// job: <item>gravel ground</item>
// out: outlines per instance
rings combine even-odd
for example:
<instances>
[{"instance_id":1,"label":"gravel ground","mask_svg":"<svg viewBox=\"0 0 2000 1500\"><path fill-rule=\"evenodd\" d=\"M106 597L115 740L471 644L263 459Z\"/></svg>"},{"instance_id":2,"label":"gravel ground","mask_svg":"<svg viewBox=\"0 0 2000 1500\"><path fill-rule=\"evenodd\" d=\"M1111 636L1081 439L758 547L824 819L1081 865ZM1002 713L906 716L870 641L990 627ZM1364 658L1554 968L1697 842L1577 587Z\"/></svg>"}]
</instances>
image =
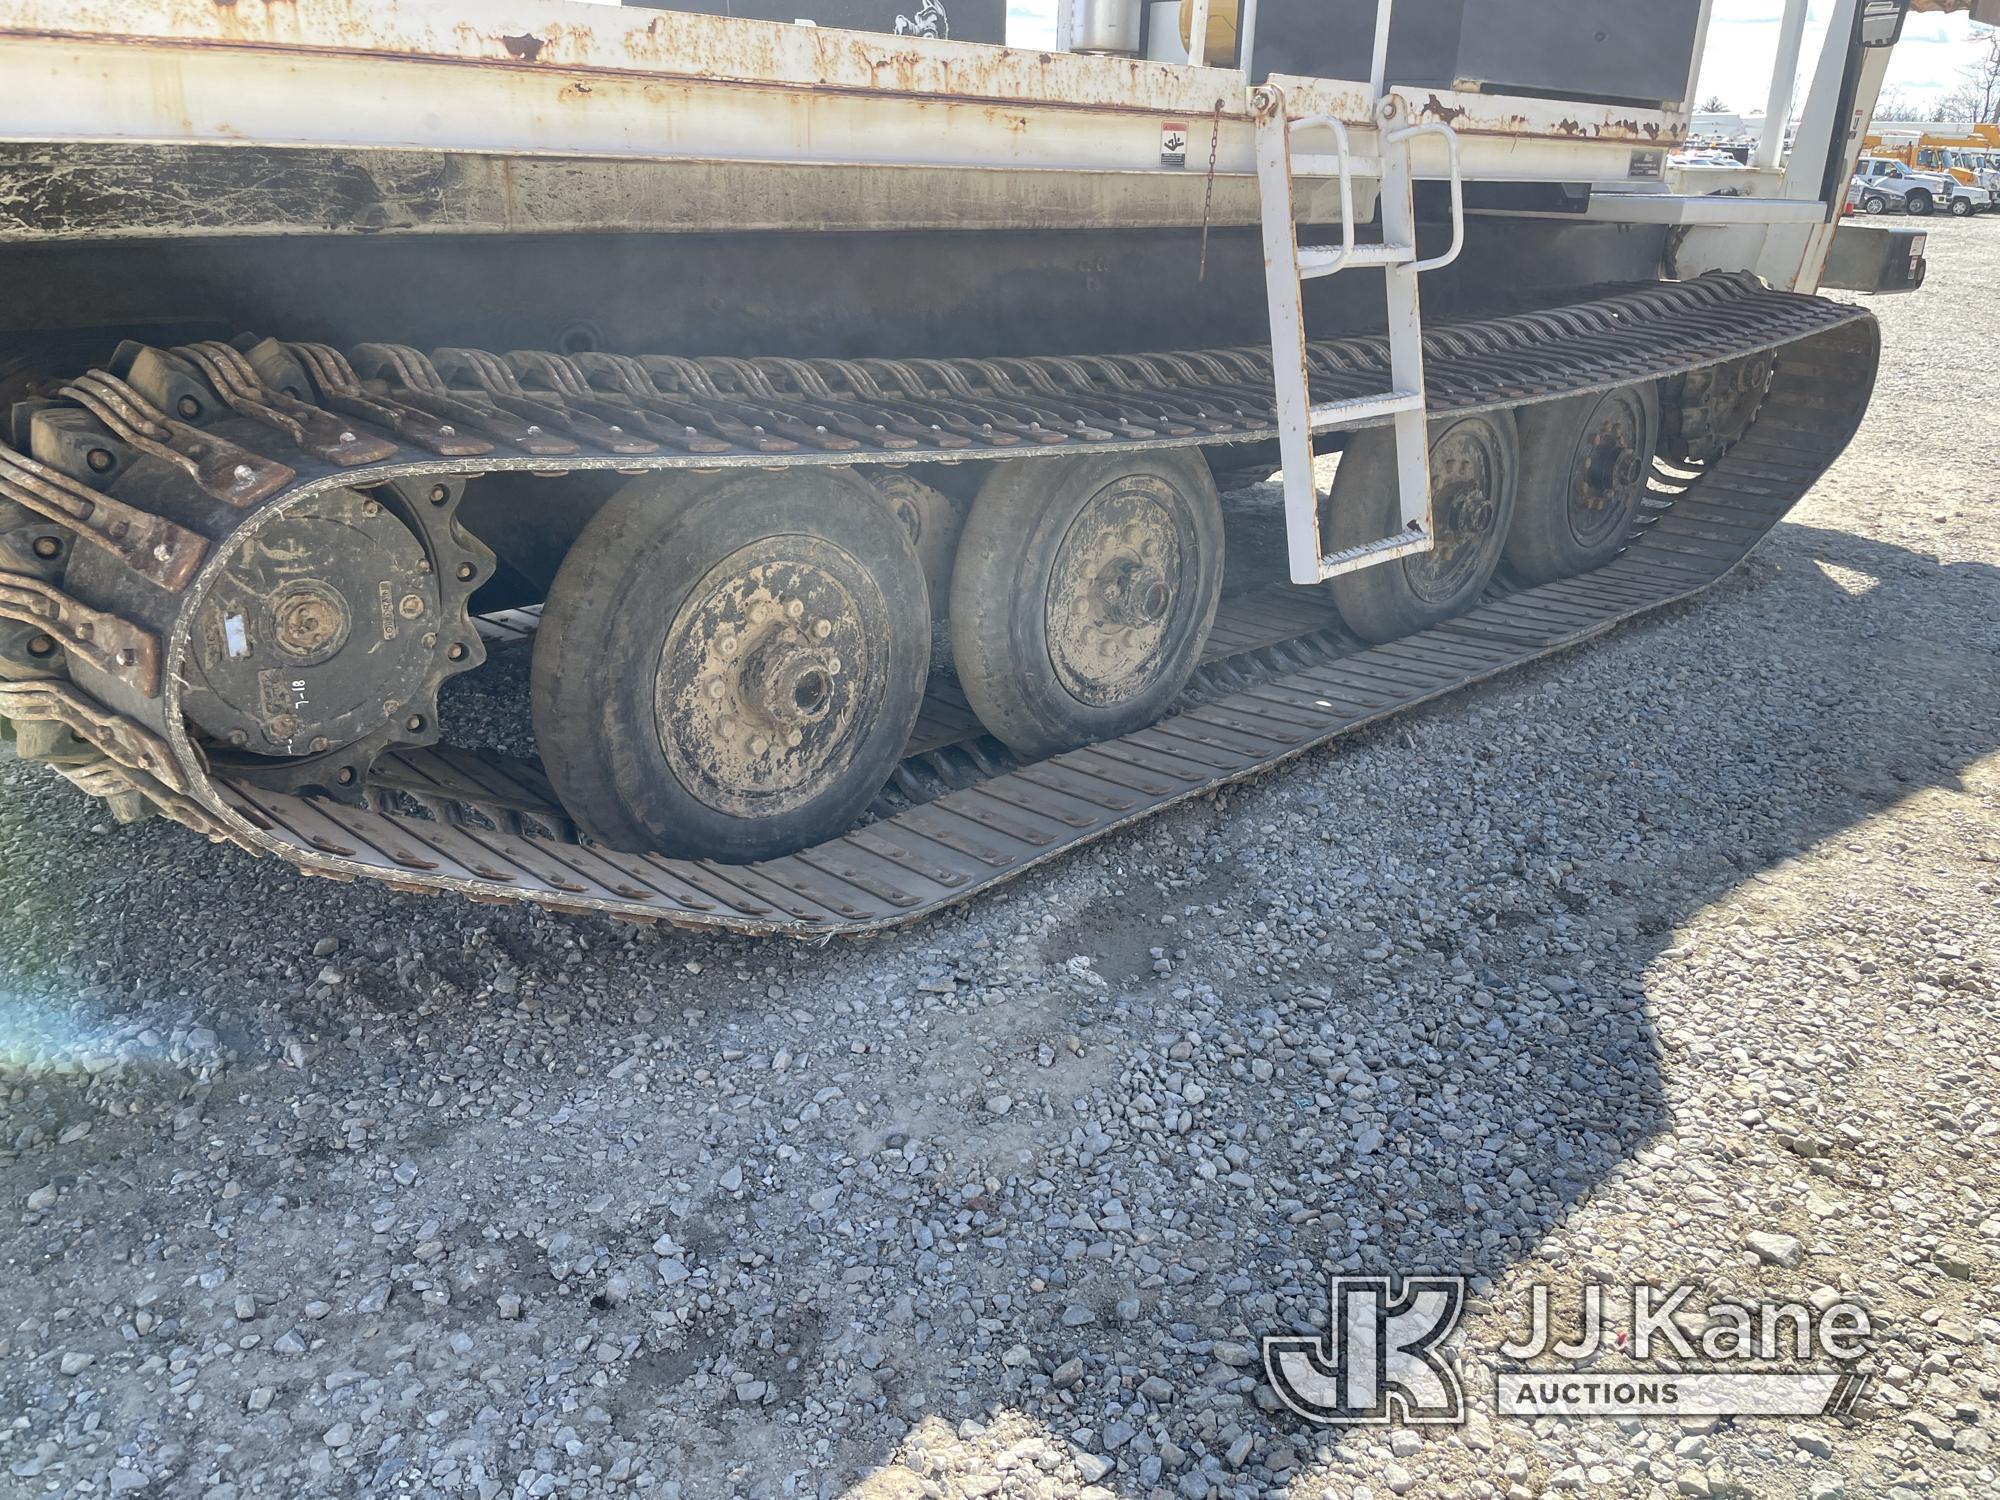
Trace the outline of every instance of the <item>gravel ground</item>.
<instances>
[{"instance_id":1,"label":"gravel ground","mask_svg":"<svg viewBox=\"0 0 2000 1500\"><path fill-rule=\"evenodd\" d=\"M1751 563L1706 600L1115 838L964 910L872 942L813 947L642 930L307 880L162 827L112 828L38 766L0 768L0 1491L9 1495L946 1496L1839 1495L1995 1493L2000 1086L1990 1043L2000 1016L2000 526L1990 480L1999 462L2000 223L1936 224L1928 290L1879 303L1890 354L1877 406L1858 445ZM1640 1278L1744 1295L1851 1291L1876 1317L1875 1384L1853 1420L1521 1422L1493 1416L1482 1363L1521 1318L1530 1287ZM1328 1268L1469 1273L1476 1294L1463 1345L1474 1420L1452 1431L1322 1430L1277 1411L1254 1366L1256 1337L1323 1321Z\"/></svg>"}]
</instances>

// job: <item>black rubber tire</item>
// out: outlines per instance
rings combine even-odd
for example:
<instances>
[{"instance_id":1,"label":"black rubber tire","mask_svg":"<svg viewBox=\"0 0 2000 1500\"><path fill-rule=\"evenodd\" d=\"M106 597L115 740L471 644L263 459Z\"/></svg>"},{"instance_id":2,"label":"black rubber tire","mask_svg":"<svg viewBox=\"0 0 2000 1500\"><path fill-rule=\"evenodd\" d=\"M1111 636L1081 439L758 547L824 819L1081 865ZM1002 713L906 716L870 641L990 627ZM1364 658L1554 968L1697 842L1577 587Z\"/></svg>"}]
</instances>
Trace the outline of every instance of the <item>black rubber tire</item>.
<instances>
[{"instance_id":1,"label":"black rubber tire","mask_svg":"<svg viewBox=\"0 0 2000 1500\"><path fill-rule=\"evenodd\" d=\"M1955 196L1950 203L1950 212L1952 216L1962 218L1972 217L1976 211L1976 205L1972 200Z\"/></svg>"},{"instance_id":2,"label":"black rubber tire","mask_svg":"<svg viewBox=\"0 0 2000 1500\"><path fill-rule=\"evenodd\" d=\"M1459 615L1476 604L1497 570L1514 514L1520 469L1519 439L1513 413L1503 410L1438 419L1430 427L1432 460L1463 424L1484 424L1485 434L1467 434L1476 442L1490 437L1496 493L1492 498L1493 517L1479 532L1475 553L1440 580L1435 555L1421 555L1379 564L1336 577L1325 584L1347 626L1365 640L1380 643L1411 635ZM1393 428L1379 427L1356 435L1339 463L1322 531L1327 551L1342 551L1393 535L1401 529Z\"/></svg>"},{"instance_id":3,"label":"black rubber tire","mask_svg":"<svg viewBox=\"0 0 2000 1500\"><path fill-rule=\"evenodd\" d=\"M1155 721L1166 712L1199 664L1219 600L1225 556L1220 501L1207 465L1196 453L1170 450L1149 454L1053 459L997 465L975 501L961 537L950 610L955 666L965 696L987 729L1021 756L1039 757L1121 735ZM1160 640L1132 677L1138 688L1111 701L1090 702L1066 684L1051 643L1048 598L1072 528L1100 496L1113 497L1135 482L1172 524L1175 551L1162 568L1167 593Z\"/></svg>"},{"instance_id":4,"label":"black rubber tire","mask_svg":"<svg viewBox=\"0 0 2000 1500\"><path fill-rule=\"evenodd\" d=\"M1660 410L1657 384L1648 382L1620 389L1531 405L1517 411L1521 469L1518 499L1503 553L1503 571L1509 582L1525 588L1575 576L1606 564L1625 546L1646 490L1646 473L1659 441ZM1579 536L1571 502L1590 462L1590 441L1611 419L1632 414L1635 440L1626 482L1610 484L1601 509L1591 513L1584 535Z\"/></svg>"},{"instance_id":5,"label":"black rubber tire","mask_svg":"<svg viewBox=\"0 0 2000 1500\"><path fill-rule=\"evenodd\" d=\"M1922 217L1930 214L1934 206L1933 196L1927 191L1922 189L1912 190L1905 201L1905 208L1907 213L1913 216Z\"/></svg>"},{"instance_id":6,"label":"black rubber tire","mask_svg":"<svg viewBox=\"0 0 2000 1500\"><path fill-rule=\"evenodd\" d=\"M1889 202L1887 198L1878 194L1868 194L1863 197L1861 207L1866 214L1873 216L1878 216L1886 214L1889 208Z\"/></svg>"},{"instance_id":7,"label":"black rubber tire","mask_svg":"<svg viewBox=\"0 0 2000 1500\"><path fill-rule=\"evenodd\" d=\"M784 472L650 477L628 484L591 520L557 572L536 638L532 675L533 724L543 763L563 805L586 834L610 847L736 862L773 858L843 834L884 787L907 745L922 704L929 654L929 608L923 571L903 525L862 479L833 470L799 469ZM725 809L684 783L665 748L656 697L668 634L699 586L737 552L773 538L796 538L800 545L826 549L864 585L870 651L858 668L848 662L841 756L826 786L799 805L766 813Z\"/></svg>"}]
</instances>

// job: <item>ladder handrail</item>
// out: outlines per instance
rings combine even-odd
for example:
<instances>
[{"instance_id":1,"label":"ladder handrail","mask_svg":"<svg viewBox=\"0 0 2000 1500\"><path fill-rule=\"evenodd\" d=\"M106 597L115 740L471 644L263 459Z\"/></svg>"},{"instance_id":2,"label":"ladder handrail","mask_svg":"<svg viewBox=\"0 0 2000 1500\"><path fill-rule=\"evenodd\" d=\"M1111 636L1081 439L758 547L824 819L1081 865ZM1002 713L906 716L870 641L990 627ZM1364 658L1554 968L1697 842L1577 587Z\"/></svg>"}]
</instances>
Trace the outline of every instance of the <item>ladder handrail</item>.
<instances>
[{"instance_id":1,"label":"ladder handrail","mask_svg":"<svg viewBox=\"0 0 2000 1500\"><path fill-rule=\"evenodd\" d=\"M1330 130L1336 142L1340 193L1342 244L1339 254L1326 268L1327 275L1337 271L1351 258L1356 248L1355 215L1350 138L1345 123L1331 114L1318 114L1290 122L1290 131L1322 126Z\"/></svg>"},{"instance_id":2,"label":"ladder handrail","mask_svg":"<svg viewBox=\"0 0 2000 1500\"><path fill-rule=\"evenodd\" d=\"M1465 222L1463 183L1458 132L1442 122L1422 122L1397 129L1385 129L1383 139L1386 144L1402 144L1418 136L1430 134L1442 136L1447 143L1453 236L1449 250L1441 256L1415 261L1411 267L1412 272L1421 273L1449 266L1459 258L1464 248Z\"/></svg>"}]
</instances>

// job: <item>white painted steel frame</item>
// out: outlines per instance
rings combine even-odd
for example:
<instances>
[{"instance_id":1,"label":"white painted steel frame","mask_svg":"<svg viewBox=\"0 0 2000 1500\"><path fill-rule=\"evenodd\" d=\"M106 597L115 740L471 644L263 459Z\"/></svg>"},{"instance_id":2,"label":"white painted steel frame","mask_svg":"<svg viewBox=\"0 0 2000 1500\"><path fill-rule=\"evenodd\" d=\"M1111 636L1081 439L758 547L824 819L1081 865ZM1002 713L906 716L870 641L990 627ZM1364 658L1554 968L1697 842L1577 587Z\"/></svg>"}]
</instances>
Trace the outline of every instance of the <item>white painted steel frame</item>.
<instances>
[{"instance_id":1,"label":"white painted steel frame","mask_svg":"<svg viewBox=\"0 0 2000 1500\"><path fill-rule=\"evenodd\" d=\"M704 16L530 0L195 0L0 0L0 140L194 141L776 161L1167 172L1158 149L1162 121L1221 118L1217 170L1248 175L1253 169L1252 134L1238 70L994 47ZM1465 139L1467 175L1490 180L1623 181L1633 146L1670 145L1685 134L1686 115L1447 91L1410 91L1411 118L1449 119ZM1281 78L1294 107L1373 131L1373 99L1365 84ZM1420 169L1442 176L1442 163L1420 155Z\"/></svg>"}]
</instances>

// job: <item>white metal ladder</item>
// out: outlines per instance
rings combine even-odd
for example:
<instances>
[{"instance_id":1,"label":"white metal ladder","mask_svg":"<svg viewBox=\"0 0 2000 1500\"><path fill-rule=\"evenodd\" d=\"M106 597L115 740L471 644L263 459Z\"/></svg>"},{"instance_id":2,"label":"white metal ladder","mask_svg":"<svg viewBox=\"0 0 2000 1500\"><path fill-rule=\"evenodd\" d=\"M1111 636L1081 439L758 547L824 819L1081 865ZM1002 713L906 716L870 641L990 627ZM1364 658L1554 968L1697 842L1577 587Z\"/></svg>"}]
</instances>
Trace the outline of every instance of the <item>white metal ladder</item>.
<instances>
[{"instance_id":1,"label":"white metal ladder","mask_svg":"<svg viewBox=\"0 0 2000 1500\"><path fill-rule=\"evenodd\" d=\"M1386 86L1387 45L1393 0L1379 0L1371 82L1380 159L1357 163L1344 122L1327 115L1289 121L1282 89L1268 83L1251 90L1284 491L1291 579L1302 586L1430 549L1433 545L1419 275L1457 260L1464 242L1463 188L1456 133L1443 123L1407 123L1407 107ZM1311 403L1302 296L1302 280L1364 266L1385 272L1391 389L1378 394L1316 404ZM1386 417L1394 419L1401 526L1396 533L1330 554L1321 540L1320 499L1313 471L1313 436L1326 430L1376 422ZM1417 258L1411 144L1425 134L1445 140L1450 162L1452 241L1447 253L1424 261ZM1339 179L1342 243L1338 249L1297 245L1294 173ZM1356 245L1353 178L1358 167L1373 167L1381 187L1383 243ZM1291 134L1308 129L1331 133L1335 154L1293 156Z\"/></svg>"}]
</instances>

